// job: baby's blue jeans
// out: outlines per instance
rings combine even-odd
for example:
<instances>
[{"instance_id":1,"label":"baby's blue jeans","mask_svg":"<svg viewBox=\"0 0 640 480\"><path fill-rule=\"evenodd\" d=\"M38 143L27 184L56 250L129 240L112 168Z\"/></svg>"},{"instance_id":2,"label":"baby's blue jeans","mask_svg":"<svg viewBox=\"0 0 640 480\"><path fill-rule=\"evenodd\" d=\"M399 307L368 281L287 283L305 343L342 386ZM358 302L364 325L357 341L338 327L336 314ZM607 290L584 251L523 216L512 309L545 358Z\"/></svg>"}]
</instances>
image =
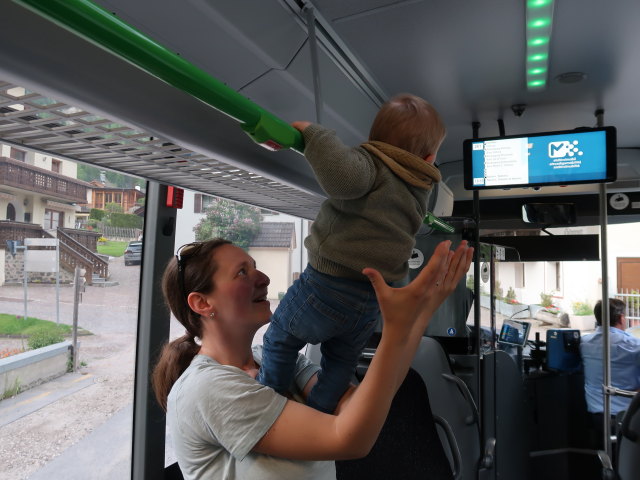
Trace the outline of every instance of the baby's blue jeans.
<instances>
[{"instance_id":1,"label":"baby's blue jeans","mask_svg":"<svg viewBox=\"0 0 640 480\"><path fill-rule=\"evenodd\" d=\"M306 403L319 411L333 413L341 397L349 386L359 357L379 318L379 308L373 287L368 281L358 281L329 276L308 266L297 281L290 287L274 313L264 338L262 363L257 380L281 393L287 392L292 382L298 352L308 343L315 344L321 343L321 370L318 375L318 381L312 389Z\"/></svg>"}]
</instances>

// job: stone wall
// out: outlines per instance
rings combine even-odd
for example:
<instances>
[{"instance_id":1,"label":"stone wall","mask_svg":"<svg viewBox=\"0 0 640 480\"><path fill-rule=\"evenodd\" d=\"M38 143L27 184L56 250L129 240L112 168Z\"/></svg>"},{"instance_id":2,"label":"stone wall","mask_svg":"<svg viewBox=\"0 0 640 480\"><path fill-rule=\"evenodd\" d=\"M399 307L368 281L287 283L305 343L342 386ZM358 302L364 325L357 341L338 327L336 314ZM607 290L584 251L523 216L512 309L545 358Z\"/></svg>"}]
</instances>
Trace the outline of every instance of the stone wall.
<instances>
[{"instance_id":1,"label":"stone wall","mask_svg":"<svg viewBox=\"0 0 640 480\"><path fill-rule=\"evenodd\" d=\"M4 280L4 284L22 284L24 275L24 251L18 250L14 256L8 249L0 249L5 259ZM56 284L56 274L49 272L28 272L28 283L39 284ZM68 284L73 282L73 274L60 268L60 284Z\"/></svg>"}]
</instances>

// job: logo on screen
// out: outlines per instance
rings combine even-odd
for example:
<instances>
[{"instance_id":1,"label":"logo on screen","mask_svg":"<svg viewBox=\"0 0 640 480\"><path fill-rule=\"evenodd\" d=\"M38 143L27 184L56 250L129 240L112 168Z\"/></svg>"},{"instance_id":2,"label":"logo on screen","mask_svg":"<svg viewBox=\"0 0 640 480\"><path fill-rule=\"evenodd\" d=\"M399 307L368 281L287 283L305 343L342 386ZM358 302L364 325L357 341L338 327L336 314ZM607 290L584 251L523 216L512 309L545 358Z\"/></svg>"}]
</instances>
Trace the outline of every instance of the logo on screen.
<instances>
[{"instance_id":1,"label":"logo on screen","mask_svg":"<svg viewBox=\"0 0 640 480\"><path fill-rule=\"evenodd\" d=\"M576 139L574 142L566 141L550 142L548 147L549 157L552 158L557 158L572 157L576 155L581 155L584 153L577 148L578 142Z\"/></svg>"}]
</instances>

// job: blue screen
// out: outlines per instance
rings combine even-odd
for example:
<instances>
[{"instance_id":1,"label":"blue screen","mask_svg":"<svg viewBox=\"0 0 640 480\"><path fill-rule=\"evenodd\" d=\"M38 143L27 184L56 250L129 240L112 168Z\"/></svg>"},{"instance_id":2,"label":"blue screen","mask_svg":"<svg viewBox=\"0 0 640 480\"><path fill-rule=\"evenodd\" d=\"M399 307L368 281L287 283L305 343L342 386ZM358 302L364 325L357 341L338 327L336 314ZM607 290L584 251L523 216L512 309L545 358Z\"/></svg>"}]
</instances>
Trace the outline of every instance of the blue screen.
<instances>
[{"instance_id":1,"label":"blue screen","mask_svg":"<svg viewBox=\"0 0 640 480\"><path fill-rule=\"evenodd\" d=\"M605 131L574 132L534 136L529 136L471 141L471 188L550 184L559 185L570 183L605 181L607 177L607 140Z\"/></svg>"},{"instance_id":2,"label":"blue screen","mask_svg":"<svg viewBox=\"0 0 640 480\"><path fill-rule=\"evenodd\" d=\"M530 324L524 322L512 320L504 320L499 337L499 342L509 344L521 346L525 346L529 334Z\"/></svg>"}]
</instances>

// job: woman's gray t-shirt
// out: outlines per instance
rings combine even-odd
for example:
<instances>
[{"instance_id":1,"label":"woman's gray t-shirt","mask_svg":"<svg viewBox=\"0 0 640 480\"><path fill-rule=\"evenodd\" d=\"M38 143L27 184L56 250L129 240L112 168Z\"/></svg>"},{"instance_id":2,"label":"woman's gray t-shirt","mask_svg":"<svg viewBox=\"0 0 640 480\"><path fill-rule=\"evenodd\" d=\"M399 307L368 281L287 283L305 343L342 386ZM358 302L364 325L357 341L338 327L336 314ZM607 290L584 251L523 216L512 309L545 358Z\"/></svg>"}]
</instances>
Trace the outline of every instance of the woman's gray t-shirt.
<instances>
[{"instance_id":1,"label":"woman's gray t-shirt","mask_svg":"<svg viewBox=\"0 0 640 480\"><path fill-rule=\"evenodd\" d=\"M167 420L179 465L185 479L235 479L285 480L289 479L332 480L336 478L334 462L294 461L255 453L251 450L270 428L284 408L287 399L268 387L262 385L239 368L220 364L205 355L197 355L189 366L172 387L167 404ZM297 394L320 368L300 354L296 367L295 384L292 393ZM254 358L260 364L262 354L261 347L254 347Z\"/></svg>"}]
</instances>

